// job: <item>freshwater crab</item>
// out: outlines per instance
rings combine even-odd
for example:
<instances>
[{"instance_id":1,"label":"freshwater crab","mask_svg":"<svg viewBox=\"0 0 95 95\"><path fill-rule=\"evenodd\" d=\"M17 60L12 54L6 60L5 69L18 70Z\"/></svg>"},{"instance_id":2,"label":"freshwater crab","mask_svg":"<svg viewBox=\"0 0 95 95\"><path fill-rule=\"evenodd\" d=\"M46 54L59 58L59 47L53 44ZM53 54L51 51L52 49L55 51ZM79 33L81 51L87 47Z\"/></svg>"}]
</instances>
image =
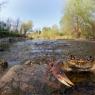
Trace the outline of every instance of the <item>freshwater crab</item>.
<instances>
[{"instance_id":1,"label":"freshwater crab","mask_svg":"<svg viewBox=\"0 0 95 95\"><path fill-rule=\"evenodd\" d=\"M53 76L59 81L63 84L65 84L65 85L70 87L74 85L65 74L63 66L64 67L66 65L68 65L70 69L71 67L74 72L74 70L79 71L88 71L92 68L94 63L95 63L95 61L94 57L90 56L87 58L82 58L77 56L71 55L70 55L68 59L67 57L67 61L64 62L68 62L66 64L62 61L58 61L54 62L54 61L49 62L48 67L49 65L49 69Z\"/></svg>"}]
</instances>

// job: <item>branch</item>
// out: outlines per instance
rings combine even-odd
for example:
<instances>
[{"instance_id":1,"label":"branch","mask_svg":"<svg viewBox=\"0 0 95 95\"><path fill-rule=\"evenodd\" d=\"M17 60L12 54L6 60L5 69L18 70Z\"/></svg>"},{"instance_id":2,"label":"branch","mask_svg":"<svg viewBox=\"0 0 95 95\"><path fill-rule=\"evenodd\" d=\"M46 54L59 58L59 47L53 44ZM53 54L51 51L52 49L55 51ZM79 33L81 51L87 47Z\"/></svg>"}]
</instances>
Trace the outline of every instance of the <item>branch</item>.
<instances>
[{"instance_id":1,"label":"branch","mask_svg":"<svg viewBox=\"0 0 95 95\"><path fill-rule=\"evenodd\" d=\"M0 3L0 8L7 3L7 1L3 1L5 2Z\"/></svg>"}]
</instances>

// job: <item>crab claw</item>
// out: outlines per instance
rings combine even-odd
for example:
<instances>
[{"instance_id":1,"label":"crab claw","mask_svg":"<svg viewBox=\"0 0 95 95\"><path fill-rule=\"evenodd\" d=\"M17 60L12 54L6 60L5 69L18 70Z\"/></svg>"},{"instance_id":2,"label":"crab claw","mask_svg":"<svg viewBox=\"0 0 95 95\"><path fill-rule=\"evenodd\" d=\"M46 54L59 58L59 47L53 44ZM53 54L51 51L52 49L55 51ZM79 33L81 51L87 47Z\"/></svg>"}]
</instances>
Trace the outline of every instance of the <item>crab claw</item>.
<instances>
[{"instance_id":1,"label":"crab claw","mask_svg":"<svg viewBox=\"0 0 95 95\"><path fill-rule=\"evenodd\" d=\"M74 85L68 78L65 74L66 73L62 74L63 75L59 74L55 76L61 83L62 83L69 87L72 87Z\"/></svg>"}]
</instances>

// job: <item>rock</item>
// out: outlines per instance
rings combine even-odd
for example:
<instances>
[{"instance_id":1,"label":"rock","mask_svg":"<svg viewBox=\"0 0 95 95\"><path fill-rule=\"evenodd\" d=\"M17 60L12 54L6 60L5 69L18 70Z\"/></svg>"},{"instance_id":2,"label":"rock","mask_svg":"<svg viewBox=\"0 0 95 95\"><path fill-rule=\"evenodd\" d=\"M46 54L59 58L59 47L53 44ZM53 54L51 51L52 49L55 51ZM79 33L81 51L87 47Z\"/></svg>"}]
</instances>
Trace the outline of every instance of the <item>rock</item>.
<instances>
[{"instance_id":1,"label":"rock","mask_svg":"<svg viewBox=\"0 0 95 95\"><path fill-rule=\"evenodd\" d=\"M6 61L1 59L0 62L0 71L3 71L7 69L8 67L8 62L6 62Z\"/></svg>"},{"instance_id":2,"label":"rock","mask_svg":"<svg viewBox=\"0 0 95 95\"><path fill-rule=\"evenodd\" d=\"M51 73L48 73L48 70L47 65L43 64L45 65L38 65L36 64L31 66L23 65L15 65L14 67L10 68L10 69L0 80L0 93L1 91L0 95L4 95L2 94L5 93L5 95L8 95L8 93L15 93L12 95L17 95L18 92L19 94L20 95L30 95L34 94L43 95L52 95L50 94L53 90L61 88L60 87L60 86L59 82L55 79L55 81L51 79L53 78L50 79ZM54 78L53 75L52 77Z\"/></svg>"},{"instance_id":3,"label":"rock","mask_svg":"<svg viewBox=\"0 0 95 95\"><path fill-rule=\"evenodd\" d=\"M75 85L73 87L69 88L61 84L60 86L59 80L58 82L55 78L56 77L53 77L49 71L48 66L45 64L37 65L39 64L32 64L31 66L23 64L24 65L16 65L9 69L9 70L5 75L4 74L0 80L0 95L37 95L35 94L40 95L95 95L95 74L83 72L80 74L81 73L69 72L65 72L66 74ZM93 78L93 82L92 80Z\"/></svg>"},{"instance_id":4,"label":"rock","mask_svg":"<svg viewBox=\"0 0 95 95\"><path fill-rule=\"evenodd\" d=\"M71 88L67 88L64 93L64 95L95 95L95 83L87 82L83 82L85 83L81 82L79 83L73 87Z\"/></svg>"},{"instance_id":5,"label":"rock","mask_svg":"<svg viewBox=\"0 0 95 95\"><path fill-rule=\"evenodd\" d=\"M0 48L0 52L3 52L5 50L2 48Z\"/></svg>"},{"instance_id":6,"label":"rock","mask_svg":"<svg viewBox=\"0 0 95 95\"><path fill-rule=\"evenodd\" d=\"M30 65L28 66L32 65L32 64L31 60L26 61L24 64L27 65Z\"/></svg>"},{"instance_id":7,"label":"rock","mask_svg":"<svg viewBox=\"0 0 95 95\"><path fill-rule=\"evenodd\" d=\"M15 40L11 38L7 39L9 40L9 43L13 43L14 41Z\"/></svg>"}]
</instances>

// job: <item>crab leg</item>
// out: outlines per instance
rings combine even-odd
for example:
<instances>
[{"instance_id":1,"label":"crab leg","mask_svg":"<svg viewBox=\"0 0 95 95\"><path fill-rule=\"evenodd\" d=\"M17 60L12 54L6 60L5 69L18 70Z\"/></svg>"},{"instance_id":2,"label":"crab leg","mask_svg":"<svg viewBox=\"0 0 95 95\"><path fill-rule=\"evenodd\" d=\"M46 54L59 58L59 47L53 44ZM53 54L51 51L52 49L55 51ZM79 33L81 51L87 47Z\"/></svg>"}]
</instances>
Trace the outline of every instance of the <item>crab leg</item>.
<instances>
[{"instance_id":1,"label":"crab leg","mask_svg":"<svg viewBox=\"0 0 95 95\"><path fill-rule=\"evenodd\" d=\"M73 86L74 85L68 78L65 74L65 73L62 75L56 75L59 77L57 79L61 82L66 85L64 82L66 82L69 86Z\"/></svg>"},{"instance_id":2,"label":"crab leg","mask_svg":"<svg viewBox=\"0 0 95 95\"><path fill-rule=\"evenodd\" d=\"M60 63L62 62L57 62L54 64L49 64L51 73L52 73L55 78L57 78L57 81L58 79L61 83L65 84L65 85L70 87L74 85L68 78L63 71L63 74L61 71L61 67Z\"/></svg>"}]
</instances>

